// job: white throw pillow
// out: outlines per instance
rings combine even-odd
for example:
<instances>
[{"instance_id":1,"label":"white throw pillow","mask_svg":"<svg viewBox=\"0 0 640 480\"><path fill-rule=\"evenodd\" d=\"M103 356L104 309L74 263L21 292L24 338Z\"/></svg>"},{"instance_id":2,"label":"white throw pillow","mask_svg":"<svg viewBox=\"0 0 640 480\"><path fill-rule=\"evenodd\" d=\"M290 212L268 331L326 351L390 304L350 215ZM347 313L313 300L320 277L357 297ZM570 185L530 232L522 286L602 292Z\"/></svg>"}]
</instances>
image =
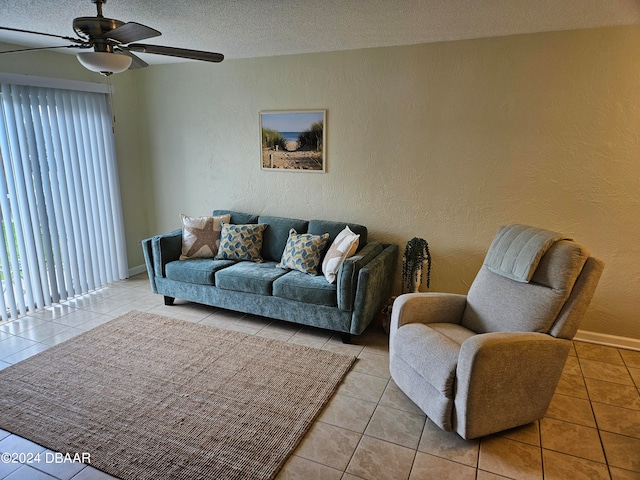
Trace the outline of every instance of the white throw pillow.
<instances>
[{"instance_id":1,"label":"white throw pillow","mask_svg":"<svg viewBox=\"0 0 640 480\"><path fill-rule=\"evenodd\" d=\"M322 264L322 272L329 283L334 283L337 277L337 273L346 258L353 256L358 248L360 235L353 233L347 225L344 230L339 233L334 240L325 257Z\"/></svg>"}]
</instances>

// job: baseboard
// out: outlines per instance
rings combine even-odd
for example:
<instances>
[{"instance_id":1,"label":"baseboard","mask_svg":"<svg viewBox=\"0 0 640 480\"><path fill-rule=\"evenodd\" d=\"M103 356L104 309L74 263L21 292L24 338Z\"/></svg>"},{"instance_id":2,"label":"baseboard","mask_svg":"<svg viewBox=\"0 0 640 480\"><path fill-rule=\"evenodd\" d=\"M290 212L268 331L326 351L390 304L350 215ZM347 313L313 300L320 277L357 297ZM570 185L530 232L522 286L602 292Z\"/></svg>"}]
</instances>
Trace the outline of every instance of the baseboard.
<instances>
[{"instance_id":1,"label":"baseboard","mask_svg":"<svg viewBox=\"0 0 640 480\"><path fill-rule=\"evenodd\" d=\"M578 330L573 340L615 347L639 351L640 351L640 339L636 339L627 337L623 337L587 331Z\"/></svg>"},{"instance_id":2,"label":"baseboard","mask_svg":"<svg viewBox=\"0 0 640 480\"><path fill-rule=\"evenodd\" d=\"M147 265L143 264L129 269L128 272L128 276L131 277L142 273L146 271L146 266Z\"/></svg>"}]
</instances>

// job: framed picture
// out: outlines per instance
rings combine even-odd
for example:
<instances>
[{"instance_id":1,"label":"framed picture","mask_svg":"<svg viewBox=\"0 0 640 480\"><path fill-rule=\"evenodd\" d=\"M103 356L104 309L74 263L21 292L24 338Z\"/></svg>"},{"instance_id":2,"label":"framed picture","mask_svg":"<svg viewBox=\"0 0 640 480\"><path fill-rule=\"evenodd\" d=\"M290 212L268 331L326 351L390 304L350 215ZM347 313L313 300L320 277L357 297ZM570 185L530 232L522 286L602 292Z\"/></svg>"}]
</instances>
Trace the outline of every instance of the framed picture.
<instances>
[{"instance_id":1,"label":"framed picture","mask_svg":"<svg viewBox=\"0 0 640 480\"><path fill-rule=\"evenodd\" d=\"M294 111L266 111L260 112L261 150L261 168L265 170L311 172L326 172L326 136L325 132L326 124L326 110L298 110Z\"/></svg>"}]
</instances>

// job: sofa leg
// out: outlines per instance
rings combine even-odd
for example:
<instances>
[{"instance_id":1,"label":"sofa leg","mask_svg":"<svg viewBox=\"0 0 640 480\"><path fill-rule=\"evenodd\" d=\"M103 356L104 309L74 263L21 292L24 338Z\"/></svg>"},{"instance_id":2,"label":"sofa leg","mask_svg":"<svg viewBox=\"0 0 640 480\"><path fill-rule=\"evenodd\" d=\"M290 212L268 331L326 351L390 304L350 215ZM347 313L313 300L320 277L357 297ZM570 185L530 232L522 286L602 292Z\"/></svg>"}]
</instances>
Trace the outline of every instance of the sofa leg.
<instances>
[{"instance_id":1,"label":"sofa leg","mask_svg":"<svg viewBox=\"0 0 640 480\"><path fill-rule=\"evenodd\" d=\"M164 304L167 306L172 306L174 303L175 298L174 297L164 296Z\"/></svg>"},{"instance_id":2,"label":"sofa leg","mask_svg":"<svg viewBox=\"0 0 640 480\"><path fill-rule=\"evenodd\" d=\"M341 336L342 342L345 344L351 344L351 334L349 333L342 333Z\"/></svg>"}]
</instances>

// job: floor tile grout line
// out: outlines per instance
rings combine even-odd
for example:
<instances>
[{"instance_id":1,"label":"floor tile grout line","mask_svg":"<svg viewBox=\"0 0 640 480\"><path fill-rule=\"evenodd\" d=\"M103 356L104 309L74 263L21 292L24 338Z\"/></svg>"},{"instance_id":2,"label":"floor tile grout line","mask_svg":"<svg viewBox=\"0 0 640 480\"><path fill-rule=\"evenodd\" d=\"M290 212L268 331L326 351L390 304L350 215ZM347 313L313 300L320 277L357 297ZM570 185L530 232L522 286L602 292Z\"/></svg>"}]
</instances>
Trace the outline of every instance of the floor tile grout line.
<instances>
[{"instance_id":1,"label":"floor tile grout line","mask_svg":"<svg viewBox=\"0 0 640 480\"><path fill-rule=\"evenodd\" d=\"M409 480L411 476L411 472L412 472L415 465L418 454L419 451L417 447L413 451L413 456L406 480ZM423 427L423 432L424 430L424 425ZM476 473L477 475L477 471L476 469Z\"/></svg>"},{"instance_id":2,"label":"floor tile grout line","mask_svg":"<svg viewBox=\"0 0 640 480\"><path fill-rule=\"evenodd\" d=\"M542 429L541 420L537 420L536 422L538 427L538 438L540 454L541 470L542 479L544 480L545 476L545 468L543 449L542 433Z\"/></svg>"},{"instance_id":3,"label":"floor tile grout line","mask_svg":"<svg viewBox=\"0 0 640 480\"><path fill-rule=\"evenodd\" d=\"M637 383L632 374L630 370L630 368L634 368L629 366L622 353L620 348L617 348L618 352L622 358L623 363L627 371L627 373L631 379L639 394L640 394L640 383ZM640 355L640 350L639 352L639 357Z\"/></svg>"},{"instance_id":4,"label":"floor tile grout line","mask_svg":"<svg viewBox=\"0 0 640 480\"><path fill-rule=\"evenodd\" d=\"M574 454L568 453L563 451L550 448L541 448L541 451L546 451L551 452L558 453L562 455L567 456L574 458L591 462L601 465L609 465L606 461L606 456L605 458L605 462L602 462L584 457Z\"/></svg>"},{"instance_id":5,"label":"floor tile grout line","mask_svg":"<svg viewBox=\"0 0 640 480\"><path fill-rule=\"evenodd\" d=\"M582 368L582 364L580 356L578 354L578 361L582 375L583 380L589 404L594 420L600 444L605 462L609 476L609 478L612 478L611 468L602 436L602 431L598 423L596 413L593 407L593 401L591 397L591 394L587 385L586 378L589 378L584 376L584 372ZM577 350L576 348L576 353L578 353Z\"/></svg>"}]
</instances>

